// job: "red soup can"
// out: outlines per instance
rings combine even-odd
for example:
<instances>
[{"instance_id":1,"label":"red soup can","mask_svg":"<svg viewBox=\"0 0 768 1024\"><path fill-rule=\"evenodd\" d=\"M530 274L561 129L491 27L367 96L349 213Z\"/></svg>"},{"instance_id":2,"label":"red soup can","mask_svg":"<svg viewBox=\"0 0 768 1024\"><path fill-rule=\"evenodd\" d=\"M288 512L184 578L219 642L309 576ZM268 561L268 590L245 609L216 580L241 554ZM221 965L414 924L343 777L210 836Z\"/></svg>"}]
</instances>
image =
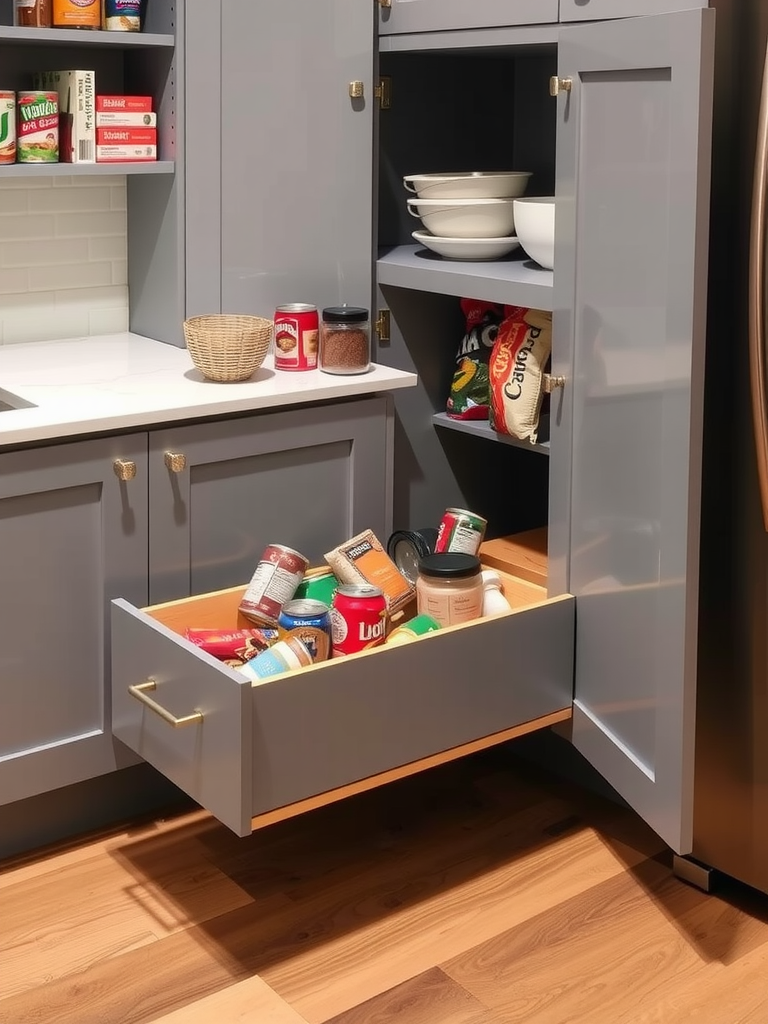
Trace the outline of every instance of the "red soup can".
<instances>
[{"instance_id":1,"label":"red soup can","mask_svg":"<svg viewBox=\"0 0 768 1024\"><path fill-rule=\"evenodd\" d=\"M438 529L438 534L435 546L435 553L457 552L476 555L483 540L487 524L487 520L473 512L464 509L448 508L445 512Z\"/></svg>"},{"instance_id":2,"label":"red soup can","mask_svg":"<svg viewBox=\"0 0 768 1024\"><path fill-rule=\"evenodd\" d=\"M317 306L300 303L292 303L277 307L274 318L274 364L276 369L290 371L304 371L316 369L318 364L318 340L319 322Z\"/></svg>"},{"instance_id":3,"label":"red soup can","mask_svg":"<svg viewBox=\"0 0 768 1024\"><path fill-rule=\"evenodd\" d=\"M352 654L384 643L386 635L387 606L383 591L376 587L365 584L339 585L335 593L331 609L332 641L332 656L336 657Z\"/></svg>"}]
</instances>

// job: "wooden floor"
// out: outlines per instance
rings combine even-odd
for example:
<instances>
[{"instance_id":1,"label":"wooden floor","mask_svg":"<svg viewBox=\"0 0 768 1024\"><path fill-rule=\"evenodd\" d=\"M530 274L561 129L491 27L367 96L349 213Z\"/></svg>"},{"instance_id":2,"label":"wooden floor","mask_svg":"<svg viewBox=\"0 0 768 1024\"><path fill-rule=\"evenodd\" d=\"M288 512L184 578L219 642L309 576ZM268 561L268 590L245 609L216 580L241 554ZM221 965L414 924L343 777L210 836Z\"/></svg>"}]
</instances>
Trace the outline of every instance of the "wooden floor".
<instances>
[{"instance_id":1,"label":"wooden floor","mask_svg":"<svg viewBox=\"0 0 768 1024\"><path fill-rule=\"evenodd\" d=\"M707 896L673 878L667 852L634 815L594 796L543 776L541 771L493 751L302 816L240 841L202 811L135 826L0 866L0 1023L5 1024L323 1024L688 1024L766 1024L768 1020L768 899L729 881L718 896Z\"/></svg>"}]
</instances>

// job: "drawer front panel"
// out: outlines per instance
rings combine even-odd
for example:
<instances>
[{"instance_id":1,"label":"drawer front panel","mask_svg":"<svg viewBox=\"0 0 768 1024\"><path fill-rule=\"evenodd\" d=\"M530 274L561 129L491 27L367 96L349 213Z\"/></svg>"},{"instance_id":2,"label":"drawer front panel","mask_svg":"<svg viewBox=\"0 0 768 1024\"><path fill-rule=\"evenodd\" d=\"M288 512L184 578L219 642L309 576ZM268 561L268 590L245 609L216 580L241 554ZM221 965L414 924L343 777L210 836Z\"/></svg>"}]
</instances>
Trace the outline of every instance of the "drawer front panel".
<instances>
[{"instance_id":1,"label":"drawer front panel","mask_svg":"<svg viewBox=\"0 0 768 1024\"><path fill-rule=\"evenodd\" d=\"M251 686L242 676L195 649L182 638L121 599L112 603L112 634L113 734L240 836L250 834L251 725L250 710ZM130 687L152 679L157 683L149 697L178 717L202 711L203 723L174 728L128 692Z\"/></svg>"},{"instance_id":2,"label":"drawer front panel","mask_svg":"<svg viewBox=\"0 0 768 1024\"><path fill-rule=\"evenodd\" d=\"M552 23L558 21L558 0L392 0L390 8L380 8L379 31L382 35L397 33L422 32L503 26L513 26Z\"/></svg>"},{"instance_id":3,"label":"drawer front panel","mask_svg":"<svg viewBox=\"0 0 768 1024\"><path fill-rule=\"evenodd\" d=\"M574 600L565 597L494 619L429 635L408 645L389 648L364 656L337 660L253 689L253 804L255 815L428 756L568 707L572 699Z\"/></svg>"},{"instance_id":4,"label":"drawer front panel","mask_svg":"<svg viewBox=\"0 0 768 1024\"><path fill-rule=\"evenodd\" d=\"M663 14L699 7L709 7L709 0L560 0L560 22L571 22L622 18L627 17Z\"/></svg>"}]
</instances>

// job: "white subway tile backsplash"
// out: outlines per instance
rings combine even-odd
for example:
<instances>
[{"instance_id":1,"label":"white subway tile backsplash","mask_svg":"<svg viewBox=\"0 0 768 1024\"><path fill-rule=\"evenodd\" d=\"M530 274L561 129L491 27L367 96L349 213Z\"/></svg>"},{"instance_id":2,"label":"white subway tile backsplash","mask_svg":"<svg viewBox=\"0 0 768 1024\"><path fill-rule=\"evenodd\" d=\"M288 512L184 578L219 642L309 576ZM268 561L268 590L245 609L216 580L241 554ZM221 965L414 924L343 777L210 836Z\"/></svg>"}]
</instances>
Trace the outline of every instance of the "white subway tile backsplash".
<instances>
[{"instance_id":1,"label":"white subway tile backsplash","mask_svg":"<svg viewBox=\"0 0 768 1024\"><path fill-rule=\"evenodd\" d=\"M0 345L127 331L128 327L126 177L105 177L98 175L53 177L41 175L0 180Z\"/></svg>"}]
</instances>

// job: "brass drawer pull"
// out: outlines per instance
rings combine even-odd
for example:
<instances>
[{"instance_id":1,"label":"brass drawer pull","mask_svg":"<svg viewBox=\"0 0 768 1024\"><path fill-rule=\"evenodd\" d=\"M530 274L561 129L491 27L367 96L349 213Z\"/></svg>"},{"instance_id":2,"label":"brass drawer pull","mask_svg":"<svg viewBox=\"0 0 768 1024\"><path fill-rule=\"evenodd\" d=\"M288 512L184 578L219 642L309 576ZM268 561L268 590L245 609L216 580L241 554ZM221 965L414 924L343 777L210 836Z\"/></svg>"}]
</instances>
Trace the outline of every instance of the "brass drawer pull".
<instances>
[{"instance_id":1,"label":"brass drawer pull","mask_svg":"<svg viewBox=\"0 0 768 1024\"><path fill-rule=\"evenodd\" d=\"M155 691L157 687L156 680L150 679L143 683L128 686L129 693L174 728L179 728L203 722L203 713L197 710L188 715L178 717L174 715L161 705L147 695L147 691Z\"/></svg>"}]
</instances>

